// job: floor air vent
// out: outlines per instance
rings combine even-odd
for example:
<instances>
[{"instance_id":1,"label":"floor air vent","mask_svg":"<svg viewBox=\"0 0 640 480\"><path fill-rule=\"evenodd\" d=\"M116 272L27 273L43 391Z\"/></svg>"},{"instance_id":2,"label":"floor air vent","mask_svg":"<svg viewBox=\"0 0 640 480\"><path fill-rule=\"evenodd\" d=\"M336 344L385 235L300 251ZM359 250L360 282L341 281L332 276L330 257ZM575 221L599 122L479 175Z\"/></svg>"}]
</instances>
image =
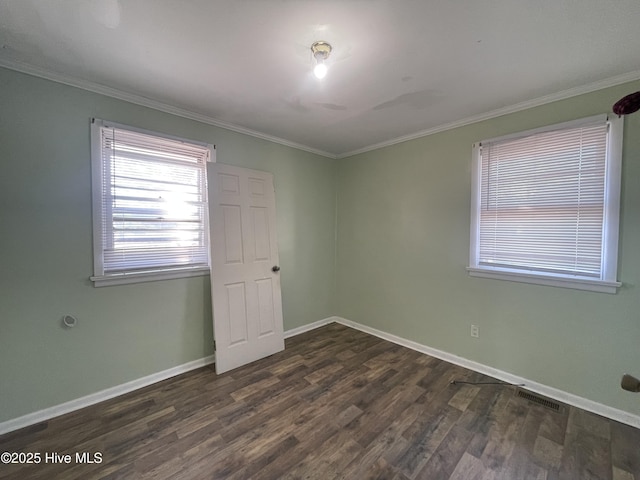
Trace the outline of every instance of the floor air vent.
<instances>
[{"instance_id":1,"label":"floor air vent","mask_svg":"<svg viewBox=\"0 0 640 480\"><path fill-rule=\"evenodd\" d=\"M524 390L518 389L516 394L517 396L529 401L540 405L555 411L558 412L562 412L562 407L560 403L554 401L540 396Z\"/></svg>"}]
</instances>

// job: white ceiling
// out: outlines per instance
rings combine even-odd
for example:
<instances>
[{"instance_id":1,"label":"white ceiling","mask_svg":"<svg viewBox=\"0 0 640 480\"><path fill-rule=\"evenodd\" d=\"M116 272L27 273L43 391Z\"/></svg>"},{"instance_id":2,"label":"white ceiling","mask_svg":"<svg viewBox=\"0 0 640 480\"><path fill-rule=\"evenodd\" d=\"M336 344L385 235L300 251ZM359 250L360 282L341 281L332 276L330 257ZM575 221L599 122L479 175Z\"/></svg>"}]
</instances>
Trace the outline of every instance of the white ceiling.
<instances>
[{"instance_id":1,"label":"white ceiling","mask_svg":"<svg viewBox=\"0 0 640 480\"><path fill-rule=\"evenodd\" d=\"M556 97L640 78L640 0L317 0L0 0L0 65L118 95L179 112L191 112L198 118L336 157L502 112ZM312 76L311 44L320 39L333 45L327 77L320 82Z\"/></svg>"}]
</instances>

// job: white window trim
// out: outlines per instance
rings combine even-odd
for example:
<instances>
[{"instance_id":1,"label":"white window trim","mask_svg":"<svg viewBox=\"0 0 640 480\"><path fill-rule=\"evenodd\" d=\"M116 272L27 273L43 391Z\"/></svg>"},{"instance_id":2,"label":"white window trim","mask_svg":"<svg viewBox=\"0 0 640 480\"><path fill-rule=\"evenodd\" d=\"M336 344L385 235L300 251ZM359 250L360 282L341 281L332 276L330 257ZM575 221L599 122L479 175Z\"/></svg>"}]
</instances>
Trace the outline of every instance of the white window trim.
<instances>
[{"instance_id":1,"label":"white window trim","mask_svg":"<svg viewBox=\"0 0 640 480\"><path fill-rule=\"evenodd\" d=\"M624 117L612 115L600 115L489 139L483 142L488 142L513 139L539 133L566 128L574 128L599 120L609 122L609 134L607 146L607 159L605 177L605 202L603 248L603 266L601 279L589 279L576 276L546 273L531 273L520 270L485 266L478 264L479 248L479 225L481 165L480 148L482 142L474 143L472 150L472 184L469 264L466 270L470 276L590 291L615 294L622 283L617 281L619 225Z\"/></svg>"},{"instance_id":2,"label":"white window trim","mask_svg":"<svg viewBox=\"0 0 640 480\"><path fill-rule=\"evenodd\" d=\"M156 281L201 276L209 275L210 271L209 267L184 267L184 268L160 270L144 272L144 271L122 273L98 276L91 276L90 279L94 282L94 286L97 287Z\"/></svg>"},{"instance_id":3,"label":"white window trim","mask_svg":"<svg viewBox=\"0 0 640 480\"><path fill-rule=\"evenodd\" d=\"M99 287L175 279L209 275L211 267L197 267L191 266L144 271L126 272L110 274L104 274L103 256L102 234L103 225L100 220L102 213L102 176L100 131L101 127L112 127L168 139L204 146L210 150L208 162L212 163L216 162L216 146L210 144L138 128L114 122L93 118L91 122L91 149L92 183L93 247L94 275L89 277L95 287ZM205 215L206 221L208 221L208 215ZM207 262L210 264L210 257ZM208 253L211 248L207 248Z\"/></svg>"}]
</instances>

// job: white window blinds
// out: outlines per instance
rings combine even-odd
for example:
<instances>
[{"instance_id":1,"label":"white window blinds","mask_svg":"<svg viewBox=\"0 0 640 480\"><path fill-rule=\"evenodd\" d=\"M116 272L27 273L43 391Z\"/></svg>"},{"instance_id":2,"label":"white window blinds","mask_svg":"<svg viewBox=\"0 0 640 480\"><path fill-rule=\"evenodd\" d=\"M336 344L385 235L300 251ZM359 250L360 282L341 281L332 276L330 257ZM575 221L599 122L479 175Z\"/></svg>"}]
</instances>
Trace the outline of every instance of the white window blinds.
<instances>
[{"instance_id":1,"label":"white window blinds","mask_svg":"<svg viewBox=\"0 0 640 480\"><path fill-rule=\"evenodd\" d=\"M211 150L206 146L121 128L103 123L96 126L98 132L100 173L96 187L100 190L93 198L98 204L99 217L97 227L96 275L112 275L208 266L206 182L206 163Z\"/></svg>"},{"instance_id":2,"label":"white window blinds","mask_svg":"<svg viewBox=\"0 0 640 480\"><path fill-rule=\"evenodd\" d=\"M617 222L608 222L608 182L611 169L608 163L610 149L609 140L610 127L605 115L569 126L565 125L529 134L482 142L479 147L478 190L475 239L475 251L472 251L471 267L483 268L584 279L605 280L606 245L609 227L617 229ZM609 211L617 214L617 207Z\"/></svg>"}]
</instances>

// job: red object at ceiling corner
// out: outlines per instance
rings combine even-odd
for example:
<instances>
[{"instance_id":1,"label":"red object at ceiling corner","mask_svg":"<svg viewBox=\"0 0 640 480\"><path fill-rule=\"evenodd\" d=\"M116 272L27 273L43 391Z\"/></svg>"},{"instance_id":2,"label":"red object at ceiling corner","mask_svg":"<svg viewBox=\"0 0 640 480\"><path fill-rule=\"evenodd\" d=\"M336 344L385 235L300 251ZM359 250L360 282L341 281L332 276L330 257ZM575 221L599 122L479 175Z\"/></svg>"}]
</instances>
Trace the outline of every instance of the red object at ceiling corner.
<instances>
[{"instance_id":1,"label":"red object at ceiling corner","mask_svg":"<svg viewBox=\"0 0 640 480\"><path fill-rule=\"evenodd\" d=\"M627 115L635 112L640 110L640 91L633 93L628 95L622 98L613 105L613 112L618 115Z\"/></svg>"}]
</instances>

